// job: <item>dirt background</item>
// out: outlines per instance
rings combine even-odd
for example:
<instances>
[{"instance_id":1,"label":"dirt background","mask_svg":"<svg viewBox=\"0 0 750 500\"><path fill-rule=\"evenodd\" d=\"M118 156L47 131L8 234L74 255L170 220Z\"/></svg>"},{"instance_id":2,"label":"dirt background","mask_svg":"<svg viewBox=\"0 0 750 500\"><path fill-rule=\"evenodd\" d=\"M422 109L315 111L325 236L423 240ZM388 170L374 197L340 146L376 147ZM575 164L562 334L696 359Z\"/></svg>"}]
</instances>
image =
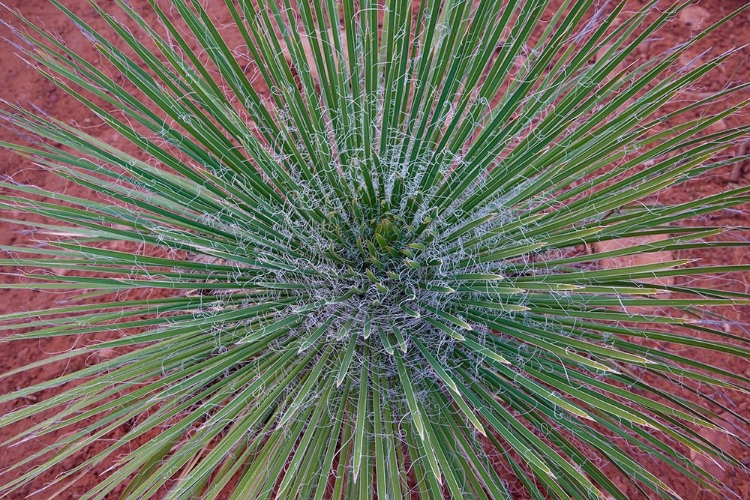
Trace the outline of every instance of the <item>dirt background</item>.
<instances>
[{"instance_id":1,"label":"dirt background","mask_svg":"<svg viewBox=\"0 0 750 500\"><path fill-rule=\"evenodd\" d=\"M4 44L0 46L0 98L26 106L33 104L42 111L69 123L82 125L88 132L132 153L132 148L116 133L94 124L95 120L83 106L58 89L15 54L11 46ZM658 37L640 48L636 57L649 58L683 41L711 22L715 21L744 4L748 0L705 0L660 32ZM44 0L6 0L6 4L19 10L28 18L39 21L68 42L70 47L91 61L97 62L99 56L67 18ZM673 189L658 198L661 203L675 203L719 192L736 185L747 185L750 181L750 172L739 162ZM57 338L48 341L16 343L11 346L0 344L0 373L33 362L41 357L65 351L73 346L75 339ZM700 42L688 56L703 58L750 43L750 12L746 12ZM0 174L54 190L65 189L71 195L86 195L85 189L67 185L16 155L0 150ZM750 81L750 49L745 47L691 91L695 99L728 86ZM59 295L28 290L0 291L0 314L27 309L43 309L54 306L60 299ZM75 358L65 365L51 365L28 373L21 380L17 377L0 381L0 394L78 369L94 360ZM750 253L744 247L729 250L682 252L676 258L700 258L709 265L750 263ZM714 498L646 457L638 457L643 463L648 464L660 478L686 499ZM739 498L750 499L750 477L742 470L722 470L710 463L700 462L722 480ZM0 452L0 464L7 465L25 457L55 436L39 441L33 440ZM750 322L750 307L739 307L727 312L730 320L723 327L734 334L747 335ZM750 213L746 210L720 212L704 222L720 225L750 226ZM57 498L77 498L97 481L97 475L107 467L103 466L86 474ZM750 365L736 358L712 354L703 361L750 376ZM0 245L13 245L28 241L28 235L19 226L0 223ZM52 470L34 485L17 493L15 498L23 498L50 483L58 473L79 463L71 459ZM750 450L718 434L710 437L746 464L750 466ZM83 0L65 2L95 28L102 28L104 24ZM717 394L739 413L750 417L750 396ZM726 119L713 128L732 127L750 121L749 113L745 112ZM748 292L747 278L734 278L722 285L737 291ZM27 427L28 422L0 430L0 443ZM88 448L81 458L88 458L105 447L106 442ZM16 141L16 137L6 129L0 129L0 141ZM4 412L33 401L18 401L0 408ZM731 98L726 104L750 97L750 93L744 92ZM625 11L641 7L644 2L633 0ZM53 489L37 493L33 498L48 498ZM155 17L146 8L140 10L147 19L155 21ZM0 37L10 37L8 28L0 25ZM0 10L0 19L11 22L12 16ZM124 427L108 438L115 438L128 431ZM630 487L627 495L637 498L637 492ZM744 145L738 143L735 154L740 154ZM561 0L552 0L553 7L560 4ZM105 7L113 2L101 1ZM146 3L133 1L137 6Z\"/></svg>"}]
</instances>

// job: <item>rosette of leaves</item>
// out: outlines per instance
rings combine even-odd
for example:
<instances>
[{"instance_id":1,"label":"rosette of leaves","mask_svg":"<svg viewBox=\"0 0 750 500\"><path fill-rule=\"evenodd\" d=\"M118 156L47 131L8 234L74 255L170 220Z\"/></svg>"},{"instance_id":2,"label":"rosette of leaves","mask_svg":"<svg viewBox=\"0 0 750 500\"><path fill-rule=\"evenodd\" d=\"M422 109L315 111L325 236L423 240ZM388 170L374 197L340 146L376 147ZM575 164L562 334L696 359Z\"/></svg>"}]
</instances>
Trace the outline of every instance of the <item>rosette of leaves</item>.
<instances>
[{"instance_id":1,"label":"rosette of leaves","mask_svg":"<svg viewBox=\"0 0 750 500\"><path fill-rule=\"evenodd\" d=\"M4 286L63 292L59 307L2 316L3 343L65 335L78 339L74 348L4 374L4 378L32 372L47 364L114 351L97 362L0 396L3 403L46 394L0 417L2 427L37 417L9 443L56 435L26 459L6 465L3 495L39 489L42 475L57 470L53 488L63 488L93 468L107 469L83 498L207 498L518 498L520 486L530 498L626 498L625 487L661 497L677 496L656 471L637 461L644 454L703 488L718 490L722 485L685 455L696 453L739 468L741 464L701 434L706 428L743 440L747 420L723 400L711 400L709 387L731 396L750 388L747 377L697 360L691 353L706 351L748 359L747 338L716 328L716 306L744 305L748 295L722 288L669 284L663 279L741 272L748 266L705 267L684 258L601 269L598 259L744 244L732 228L708 226L704 215L748 202L748 185L677 204L659 204L658 193L735 160L726 152L750 127L710 128L747 102L706 112L747 85L727 88L691 103L681 93L733 54L725 52L684 67L683 55L726 18L672 50L646 60L634 57L636 47L655 36L687 3L657 10L653 1L632 12L622 3L598 10L594 1L567 1L550 14L546 0L319 1L155 2L137 8L124 1L89 5L101 18L98 30L54 0L99 52L96 64L20 13L13 21L16 51L128 143L120 149L52 116L6 103L1 116L22 138L3 146L94 194L80 197L8 179L2 183L4 216L36 229L27 244L3 248L19 282ZM660 238L592 255L582 250L588 244L656 236ZM101 440L108 444L95 454L80 455Z\"/></svg>"}]
</instances>

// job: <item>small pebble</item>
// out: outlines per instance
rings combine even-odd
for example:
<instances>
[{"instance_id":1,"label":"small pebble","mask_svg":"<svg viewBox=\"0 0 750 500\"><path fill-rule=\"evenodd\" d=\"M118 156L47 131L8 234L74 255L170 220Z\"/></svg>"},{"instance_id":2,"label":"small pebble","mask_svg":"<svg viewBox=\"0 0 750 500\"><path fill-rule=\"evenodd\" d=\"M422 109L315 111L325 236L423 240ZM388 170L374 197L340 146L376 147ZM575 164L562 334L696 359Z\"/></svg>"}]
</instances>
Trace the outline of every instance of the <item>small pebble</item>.
<instances>
[{"instance_id":1,"label":"small pebble","mask_svg":"<svg viewBox=\"0 0 750 500\"><path fill-rule=\"evenodd\" d=\"M702 7L693 5L685 8L679 14L679 19L685 26L695 30L705 28L708 24L710 16L710 12L706 9Z\"/></svg>"}]
</instances>

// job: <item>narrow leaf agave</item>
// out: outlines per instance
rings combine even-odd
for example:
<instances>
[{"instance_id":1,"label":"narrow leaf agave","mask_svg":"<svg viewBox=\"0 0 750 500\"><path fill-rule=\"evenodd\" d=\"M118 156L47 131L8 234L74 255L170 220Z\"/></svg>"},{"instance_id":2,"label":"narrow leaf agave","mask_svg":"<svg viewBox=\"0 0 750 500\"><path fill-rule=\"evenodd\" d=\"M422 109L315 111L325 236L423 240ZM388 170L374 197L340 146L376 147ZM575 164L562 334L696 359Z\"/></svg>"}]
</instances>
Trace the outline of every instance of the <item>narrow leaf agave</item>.
<instances>
[{"instance_id":1,"label":"narrow leaf agave","mask_svg":"<svg viewBox=\"0 0 750 500\"><path fill-rule=\"evenodd\" d=\"M722 308L746 305L748 295L722 287L700 288L688 278L700 275L738 276L748 265L703 267L699 260L671 258L607 267L600 260L745 244L739 228L711 226L704 215L748 203L748 185L677 204L661 204L659 193L733 161L728 149L748 137L750 126L710 128L748 104L738 98L746 83L686 102L684 92L733 54L717 54L686 65L683 54L740 10L658 57L639 59L635 50L690 4L626 6L567 0L550 13L547 0L324 0L309 2L253 0L90 3L99 16L97 29L60 1L52 0L98 51L99 62L89 61L42 26L5 7L18 53L127 142L122 148L51 116L6 101L1 116L20 138L2 146L92 193L84 197L25 183L12 174L2 182L4 219L34 228L26 243L4 247L7 288L50 290L61 295L55 309L13 312L0 317L6 349L23 339L76 338L75 347L2 375L17 381L45 365L85 358L97 361L0 396L15 408L0 417L0 427L34 419L6 445L40 439L37 453L5 465L0 493L8 497L65 488L92 470L105 471L82 498L379 499L402 498L627 498L632 490L647 496L677 497L661 474L671 468L701 488L720 492L722 485L689 457L693 453L742 469L742 464L704 436L703 429L727 433L744 444L748 421L726 402L750 389L748 377L699 360L695 352L714 352L748 360L748 338L717 327ZM585 249L608 242L620 243L595 255ZM644 454L666 469L643 465ZM105 440L96 454L84 451ZM713 388L728 399L712 400Z\"/></svg>"}]
</instances>

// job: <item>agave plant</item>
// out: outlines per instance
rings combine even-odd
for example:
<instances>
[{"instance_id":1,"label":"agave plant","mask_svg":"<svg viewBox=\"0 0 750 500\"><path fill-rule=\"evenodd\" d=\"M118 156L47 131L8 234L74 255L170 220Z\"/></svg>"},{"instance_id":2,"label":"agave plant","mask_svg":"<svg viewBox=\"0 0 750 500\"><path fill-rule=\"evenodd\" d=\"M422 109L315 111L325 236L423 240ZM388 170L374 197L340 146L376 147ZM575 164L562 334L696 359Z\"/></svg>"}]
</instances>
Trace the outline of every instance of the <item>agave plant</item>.
<instances>
[{"instance_id":1,"label":"agave plant","mask_svg":"<svg viewBox=\"0 0 750 500\"><path fill-rule=\"evenodd\" d=\"M2 248L12 281L3 286L61 293L57 307L2 315L3 343L66 336L77 339L75 347L3 374L18 380L46 365L89 357L87 366L0 396L0 401L20 403L0 418L0 427L34 419L6 445L52 436L37 452L6 466L1 494L63 489L92 470L106 470L82 498L292 498L627 498L631 492L675 498L662 471L672 469L703 489L719 491L723 485L690 458L690 453L742 468L702 431L720 431L742 442L748 420L709 390L746 395L749 378L700 360L702 351L748 359L748 338L717 327L722 309L747 303L748 296L725 287L700 288L690 278L746 272L748 265L706 266L692 259L662 258L667 252L746 245L731 227L714 227L704 215L748 202L750 185L676 204L660 204L660 193L735 160L728 152L750 127L711 128L748 104L737 97L744 84L685 102L684 92L733 54L728 52L685 65L684 54L731 17L717 22L681 45L645 61L635 51L689 4L683 2L657 11L654 1L637 10L568 0L550 14L547 0L420 0L226 1L224 5L184 0L135 7L125 0L89 6L99 15L97 29L60 2L51 0L97 49L101 61L91 62L41 26L8 9L18 53L129 143L121 149L55 117L6 102L1 117L21 138L3 146L92 194L80 196L23 183L14 175L2 182L5 217L34 228L26 243ZM606 267L601 260L642 255L658 258ZM596 254L587 247L615 242Z\"/></svg>"}]
</instances>

